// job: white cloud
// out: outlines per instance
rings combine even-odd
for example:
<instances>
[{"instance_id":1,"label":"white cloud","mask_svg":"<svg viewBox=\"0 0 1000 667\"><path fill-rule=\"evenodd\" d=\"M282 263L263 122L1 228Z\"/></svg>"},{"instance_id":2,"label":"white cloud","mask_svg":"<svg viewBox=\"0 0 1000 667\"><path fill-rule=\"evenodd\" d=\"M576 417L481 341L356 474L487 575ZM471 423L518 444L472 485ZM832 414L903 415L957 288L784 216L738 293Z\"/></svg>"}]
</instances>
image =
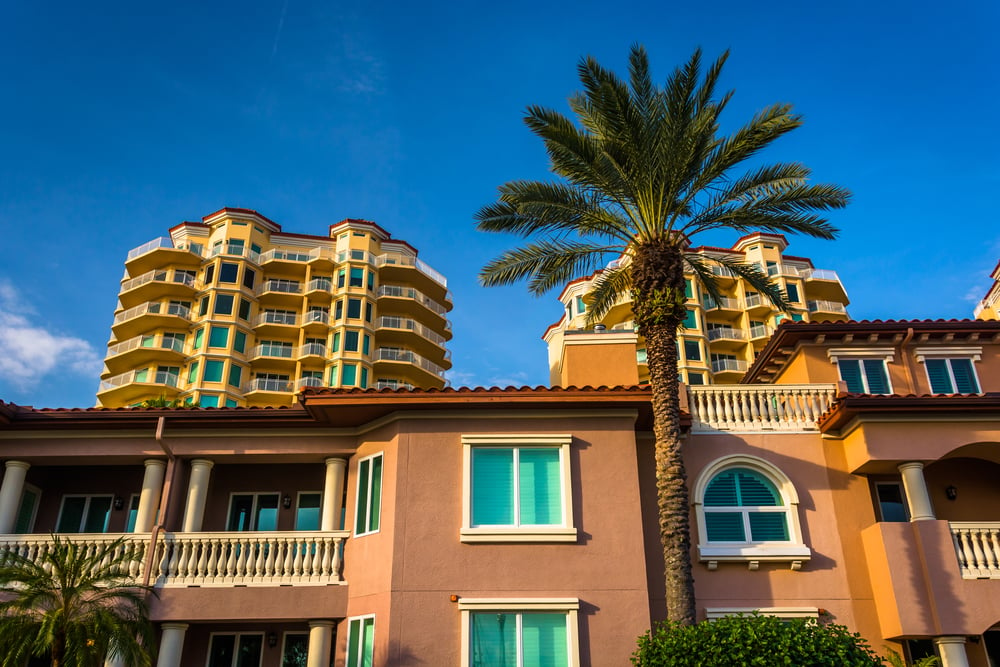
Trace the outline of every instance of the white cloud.
<instances>
[{"instance_id":1,"label":"white cloud","mask_svg":"<svg viewBox=\"0 0 1000 667\"><path fill-rule=\"evenodd\" d=\"M98 377L101 369L101 359L90 343L82 339L49 331L41 324L31 321L37 318L37 314L21 300L14 286L6 281L0 281L0 351L0 377L21 390L28 390L38 385L45 376L54 371Z\"/></svg>"},{"instance_id":2,"label":"white cloud","mask_svg":"<svg viewBox=\"0 0 1000 667\"><path fill-rule=\"evenodd\" d=\"M496 375L489 377L488 386L494 386L504 388L510 386L520 387L525 385L528 378L528 374L524 372L515 372L504 375Z\"/></svg>"}]
</instances>

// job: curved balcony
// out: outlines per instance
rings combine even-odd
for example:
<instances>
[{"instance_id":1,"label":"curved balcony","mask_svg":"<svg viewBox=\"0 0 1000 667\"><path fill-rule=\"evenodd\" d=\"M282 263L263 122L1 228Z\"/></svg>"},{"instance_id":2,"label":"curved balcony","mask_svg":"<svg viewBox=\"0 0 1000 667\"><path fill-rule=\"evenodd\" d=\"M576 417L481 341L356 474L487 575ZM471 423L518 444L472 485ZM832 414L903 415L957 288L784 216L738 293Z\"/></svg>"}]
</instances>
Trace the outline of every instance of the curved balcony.
<instances>
[{"instance_id":1,"label":"curved balcony","mask_svg":"<svg viewBox=\"0 0 1000 667\"><path fill-rule=\"evenodd\" d=\"M770 301L760 293L753 293L745 296L744 303L746 311L752 315L760 316L770 314L774 309Z\"/></svg>"},{"instance_id":2,"label":"curved balcony","mask_svg":"<svg viewBox=\"0 0 1000 667\"><path fill-rule=\"evenodd\" d=\"M110 346L105 359L105 364L110 372L119 373L131 368L156 361L176 363L181 363L185 357L184 341L174 338L166 338L162 335L153 335L137 336Z\"/></svg>"},{"instance_id":3,"label":"curved balcony","mask_svg":"<svg viewBox=\"0 0 1000 667\"><path fill-rule=\"evenodd\" d=\"M169 400L175 398L180 392L178 386L180 378L178 373L151 369L131 370L102 380L97 393L97 397L100 403L105 406L114 406L129 405L145 399L158 397L162 395Z\"/></svg>"},{"instance_id":4,"label":"curved balcony","mask_svg":"<svg viewBox=\"0 0 1000 667\"><path fill-rule=\"evenodd\" d=\"M264 342L250 349L250 357L252 361L267 360L269 365L286 366L294 368L295 362L295 350L293 345L275 342Z\"/></svg>"},{"instance_id":5,"label":"curved balcony","mask_svg":"<svg viewBox=\"0 0 1000 667\"><path fill-rule=\"evenodd\" d=\"M317 278L311 280L306 284L305 293L310 299L314 299L328 303L332 299L333 285L332 279L326 278Z\"/></svg>"},{"instance_id":6,"label":"curved balcony","mask_svg":"<svg viewBox=\"0 0 1000 667\"><path fill-rule=\"evenodd\" d=\"M191 268L198 267L202 260L201 254L194 248L176 247L170 237L159 237L129 251L126 258L125 267L129 275L137 276L154 269L175 265L180 265Z\"/></svg>"},{"instance_id":7,"label":"curved balcony","mask_svg":"<svg viewBox=\"0 0 1000 667\"><path fill-rule=\"evenodd\" d=\"M773 328L766 325L756 325L749 328L749 337L752 342L765 341L770 338L773 332Z\"/></svg>"},{"instance_id":8,"label":"curved balcony","mask_svg":"<svg viewBox=\"0 0 1000 667\"><path fill-rule=\"evenodd\" d=\"M419 286L421 290L429 294L434 298L447 299L447 280L442 274L415 257L398 253L386 253L375 258L374 266L379 267L380 282L392 282L396 280L406 283L412 283Z\"/></svg>"},{"instance_id":9,"label":"curved balcony","mask_svg":"<svg viewBox=\"0 0 1000 667\"><path fill-rule=\"evenodd\" d=\"M815 315L821 317L829 315L833 315L836 320L846 319L847 311L843 303L833 301L821 300L807 301L807 309L811 315Z\"/></svg>"},{"instance_id":10,"label":"curved balcony","mask_svg":"<svg viewBox=\"0 0 1000 667\"><path fill-rule=\"evenodd\" d=\"M411 383L392 379L380 379L375 381L374 388L377 389L390 389L394 390L401 389L411 390L415 388Z\"/></svg>"},{"instance_id":11,"label":"curved balcony","mask_svg":"<svg viewBox=\"0 0 1000 667\"><path fill-rule=\"evenodd\" d=\"M186 329L190 323L190 307L175 303L147 302L120 312L115 315L112 326L112 333L116 339L123 340L150 330L160 328L181 328Z\"/></svg>"},{"instance_id":12,"label":"curved balcony","mask_svg":"<svg viewBox=\"0 0 1000 667\"><path fill-rule=\"evenodd\" d=\"M326 359L327 348L325 344L317 343L309 343L299 347L295 355L297 359L305 359L311 357L316 357L322 359Z\"/></svg>"},{"instance_id":13,"label":"curved balcony","mask_svg":"<svg viewBox=\"0 0 1000 667\"><path fill-rule=\"evenodd\" d=\"M807 294L811 297L824 300L835 301L842 303L848 302L847 294L840 280L839 276L835 271L822 269L806 269L800 273L804 281Z\"/></svg>"},{"instance_id":14,"label":"curved balcony","mask_svg":"<svg viewBox=\"0 0 1000 667\"><path fill-rule=\"evenodd\" d=\"M711 361L711 369L714 377L718 380L724 381L737 378L741 376L747 371L748 365L746 361L735 359L717 359Z\"/></svg>"},{"instance_id":15,"label":"curved balcony","mask_svg":"<svg viewBox=\"0 0 1000 667\"><path fill-rule=\"evenodd\" d=\"M259 314L253 323L254 334L258 336L269 335L284 336L291 335L292 330L296 328L297 324L297 314L291 311L269 310L265 310Z\"/></svg>"},{"instance_id":16,"label":"curved balcony","mask_svg":"<svg viewBox=\"0 0 1000 667\"><path fill-rule=\"evenodd\" d=\"M306 250L295 250L275 248L259 254L259 264L263 267L273 270L293 272L293 274L304 273L306 264L313 259L310 251Z\"/></svg>"},{"instance_id":17,"label":"curved balcony","mask_svg":"<svg viewBox=\"0 0 1000 667\"><path fill-rule=\"evenodd\" d=\"M726 297L721 297L717 299L707 296L704 302L704 309L712 314L725 319L730 319L741 316L743 312L742 305L738 299Z\"/></svg>"},{"instance_id":18,"label":"curved balcony","mask_svg":"<svg viewBox=\"0 0 1000 667\"><path fill-rule=\"evenodd\" d=\"M325 386L322 378L316 377L304 377L295 381L295 390L300 391L308 387L320 388Z\"/></svg>"},{"instance_id":19,"label":"curved balcony","mask_svg":"<svg viewBox=\"0 0 1000 667\"><path fill-rule=\"evenodd\" d=\"M210 257L222 256L242 258L247 259L256 264L259 264L260 255L255 251L246 247L241 243L222 243L211 248L209 253Z\"/></svg>"},{"instance_id":20,"label":"curved balcony","mask_svg":"<svg viewBox=\"0 0 1000 667\"><path fill-rule=\"evenodd\" d=\"M288 380L268 378L255 378L242 388L249 399L251 394L267 393L270 394L288 394L293 392L293 383Z\"/></svg>"},{"instance_id":21,"label":"curved balcony","mask_svg":"<svg viewBox=\"0 0 1000 667\"><path fill-rule=\"evenodd\" d=\"M376 349L373 358L374 371L376 375L403 376L408 380L415 380L414 385L419 386L443 386L445 369L410 350L394 348L380 348Z\"/></svg>"},{"instance_id":22,"label":"curved balcony","mask_svg":"<svg viewBox=\"0 0 1000 667\"><path fill-rule=\"evenodd\" d=\"M317 311L309 310L302 317L302 325L307 332L316 331L325 333L329 325L329 311Z\"/></svg>"},{"instance_id":23,"label":"curved balcony","mask_svg":"<svg viewBox=\"0 0 1000 667\"><path fill-rule=\"evenodd\" d=\"M395 285L381 284L377 291L377 296L380 310L387 310L413 316L419 319L424 319L429 312L443 320L445 329L451 329L447 319L448 307L432 299L414 288Z\"/></svg>"},{"instance_id":24,"label":"curved balcony","mask_svg":"<svg viewBox=\"0 0 1000 667\"><path fill-rule=\"evenodd\" d=\"M191 275L179 273L175 270L160 269L150 271L135 277L123 281L120 288L119 297L123 305L150 301L157 298L169 297L192 298L196 291L195 280Z\"/></svg>"},{"instance_id":25,"label":"curved balcony","mask_svg":"<svg viewBox=\"0 0 1000 667\"><path fill-rule=\"evenodd\" d=\"M726 326L708 329L706 333L709 343L714 348L734 348L739 347L745 344L747 336L744 330Z\"/></svg>"},{"instance_id":26,"label":"curved balcony","mask_svg":"<svg viewBox=\"0 0 1000 667\"><path fill-rule=\"evenodd\" d=\"M423 355L446 361L450 360L450 352L445 347L448 339L413 319L393 316L379 316L376 321L377 327L377 334L379 341L391 344L398 343L414 349Z\"/></svg>"},{"instance_id":27,"label":"curved balcony","mask_svg":"<svg viewBox=\"0 0 1000 667\"><path fill-rule=\"evenodd\" d=\"M302 285L298 280L278 279L267 279L262 282L257 292L258 297L262 303L277 304L287 307L300 307L302 300Z\"/></svg>"}]
</instances>

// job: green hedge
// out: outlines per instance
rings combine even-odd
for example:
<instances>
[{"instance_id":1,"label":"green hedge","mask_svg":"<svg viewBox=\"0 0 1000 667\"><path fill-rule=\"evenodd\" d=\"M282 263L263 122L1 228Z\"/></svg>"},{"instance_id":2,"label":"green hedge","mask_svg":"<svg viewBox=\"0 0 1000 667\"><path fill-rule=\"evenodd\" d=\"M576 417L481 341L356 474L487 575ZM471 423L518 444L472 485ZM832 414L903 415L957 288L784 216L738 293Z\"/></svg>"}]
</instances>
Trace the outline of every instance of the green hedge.
<instances>
[{"instance_id":1,"label":"green hedge","mask_svg":"<svg viewBox=\"0 0 1000 667\"><path fill-rule=\"evenodd\" d=\"M775 616L756 615L732 616L688 626L663 624L638 639L638 648L631 658L634 666L643 667L882 667L884 663L858 634L849 632L843 625L821 624L803 619L784 621Z\"/></svg>"}]
</instances>

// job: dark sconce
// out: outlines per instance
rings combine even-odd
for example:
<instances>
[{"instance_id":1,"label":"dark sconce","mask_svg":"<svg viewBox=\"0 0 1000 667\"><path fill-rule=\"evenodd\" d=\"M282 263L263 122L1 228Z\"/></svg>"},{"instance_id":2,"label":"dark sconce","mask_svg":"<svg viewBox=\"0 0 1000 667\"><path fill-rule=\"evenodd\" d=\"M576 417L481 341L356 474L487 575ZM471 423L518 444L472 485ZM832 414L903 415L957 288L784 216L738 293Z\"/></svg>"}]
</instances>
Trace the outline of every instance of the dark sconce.
<instances>
[{"instance_id":1,"label":"dark sconce","mask_svg":"<svg viewBox=\"0 0 1000 667\"><path fill-rule=\"evenodd\" d=\"M945 493L948 500L953 501L957 499L957 495L958 491L956 487L951 485L945 489Z\"/></svg>"},{"instance_id":2,"label":"dark sconce","mask_svg":"<svg viewBox=\"0 0 1000 667\"><path fill-rule=\"evenodd\" d=\"M113 508L115 511L119 511L123 509L123 499L119 496L115 496L113 499Z\"/></svg>"},{"instance_id":3,"label":"dark sconce","mask_svg":"<svg viewBox=\"0 0 1000 667\"><path fill-rule=\"evenodd\" d=\"M270 631L267 636L267 643L270 648L276 648L278 639L276 632Z\"/></svg>"},{"instance_id":4,"label":"dark sconce","mask_svg":"<svg viewBox=\"0 0 1000 667\"><path fill-rule=\"evenodd\" d=\"M289 509L291 506L291 500L290 496L286 494L286 495L283 496L282 500L282 504L284 509Z\"/></svg>"}]
</instances>

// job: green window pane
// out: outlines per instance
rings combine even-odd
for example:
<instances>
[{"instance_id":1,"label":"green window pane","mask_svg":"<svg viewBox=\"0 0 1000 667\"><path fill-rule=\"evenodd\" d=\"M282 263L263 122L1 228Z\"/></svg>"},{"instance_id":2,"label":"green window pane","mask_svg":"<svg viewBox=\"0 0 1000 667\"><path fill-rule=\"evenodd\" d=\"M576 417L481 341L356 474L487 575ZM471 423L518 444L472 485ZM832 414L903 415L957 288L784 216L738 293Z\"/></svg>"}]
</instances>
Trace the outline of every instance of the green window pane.
<instances>
[{"instance_id":1,"label":"green window pane","mask_svg":"<svg viewBox=\"0 0 1000 667\"><path fill-rule=\"evenodd\" d=\"M352 386L356 385L357 375L357 366L353 364L344 364L342 371L342 384L345 386Z\"/></svg>"},{"instance_id":2,"label":"green window pane","mask_svg":"<svg viewBox=\"0 0 1000 667\"><path fill-rule=\"evenodd\" d=\"M33 520L38 499L38 493L26 487L23 492L21 502L19 506L14 529L14 533L19 534L25 534L30 532L32 528Z\"/></svg>"},{"instance_id":3,"label":"green window pane","mask_svg":"<svg viewBox=\"0 0 1000 667\"><path fill-rule=\"evenodd\" d=\"M374 618L365 618L362 624L362 651L360 667L372 667L374 650Z\"/></svg>"},{"instance_id":4,"label":"green window pane","mask_svg":"<svg viewBox=\"0 0 1000 667\"><path fill-rule=\"evenodd\" d=\"M735 471L728 471L717 475L712 479L706 489L703 502L706 507L731 507L739 505L738 500L736 486L736 476Z\"/></svg>"},{"instance_id":5,"label":"green window pane","mask_svg":"<svg viewBox=\"0 0 1000 667\"><path fill-rule=\"evenodd\" d=\"M193 361L189 366L188 381L189 383L195 381L197 377L199 366L199 361Z\"/></svg>"},{"instance_id":6,"label":"green window pane","mask_svg":"<svg viewBox=\"0 0 1000 667\"><path fill-rule=\"evenodd\" d=\"M332 347L333 352L339 352L340 346L341 334L338 332L333 334L333 338Z\"/></svg>"},{"instance_id":7,"label":"green window pane","mask_svg":"<svg viewBox=\"0 0 1000 667\"><path fill-rule=\"evenodd\" d=\"M942 359L927 359L925 363L931 387L931 392L935 394L949 394L954 393L954 389L948 369L946 360Z\"/></svg>"},{"instance_id":8,"label":"green window pane","mask_svg":"<svg viewBox=\"0 0 1000 667\"><path fill-rule=\"evenodd\" d=\"M512 448L474 448L472 454L472 526L501 525L514 525L514 453Z\"/></svg>"},{"instance_id":9,"label":"green window pane","mask_svg":"<svg viewBox=\"0 0 1000 667\"><path fill-rule=\"evenodd\" d=\"M472 612L470 616L470 665L477 667L498 667L502 665L513 667L517 666L517 643L516 638L517 614L506 612Z\"/></svg>"},{"instance_id":10,"label":"green window pane","mask_svg":"<svg viewBox=\"0 0 1000 667\"><path fill-rule=\"evenodd\" d=\"M705 518L707 541L712 542L746 542L746 537L744 531L743 516L742 512L713 512L705 511Z\"/></svg>"},{"instance_id":11,"label":"green window pane","mask_svg":"<svg viewBox=\"0 0 1000 667\"><path fill-rule=\"evenodd\" d=\"M569 661L567 642L567 615L558 613L523 613L522 618L522 667L568 667Z\"/></svg>"},{"instance_id":12,"label":"green window pane","mask_svg":"<svg viewBox=\"0 0 1000 667\"><path fill-rule=\"evenodd\" d=\"M130 501L126 522L125 531L127 533L131 533L135 531L136 522L139 502L139 495L132 495Z\"/></svg>"},{"instance_id":13,"label":"green window pane","mask_svg":"<svg viewBox=\"0 0 1000 667\"><path fill-rule=\"evenodd\" d=\"M206 360L203 376L203 381L208 382L221 382L223 376L224 362L217 360Z\"/></svg>"},{"instance_id":14,"label":"green window pane","mask_svg":"<svg viewBox=\"0 0 1000 667\"><path fill-rule=\"evenodd\" d=\"M261 531L273 531L277 530L277 519L279 498L279 494L262 494L257 497L257 508L254 525L254 530Z\"/></svg>"},{"instance_id":15,"label":"green window pane","mask_svg":"<svg viewBox=\"0 0 1000 667\"><path fill-rule=\"evenodd\" d=\"M360 268L350 268L350 276L349 285L352 287L362 287L364 283L364 269Z\"/></svg>"},{"instance_id":16,"label":"green window pane","mask_svg":"<svg viewBox=\"0 0 1000 667\"><path fill-rule=\"evenodd\" d=\"M839 360L838 365L840 370L841 378L847 385L848 392L853 393L865 393L865 390L861 375L860 361L856 360Z\"/></svg>"},{"instance_id":17,"label":"green window pane","mask_svg":"<svg viewBox=\"0 0 1000 667\"><path fill-rule=\"evenodd\" d=\"M204 338L204 329L200 329L195 332L194 343L194 350L201 350Z\"/></svg>"},{"instance_id":18,"label":"green window pane","mask_svg":"<svg viewBox=\"0 0 1000 667\"><path fill-rule=\"evenodd\" d=\"M227 398L225 401L225 407L230 408L238 407L238 403L236 400Z\"/></svg>"},{"instance_id":19,"label":"green window pane","mask_svg":"<svg viewBox=\"0 0 1000 667\"><path fill-rule=\"evenodd\" d=\"M783 503L780 496L772 483L761 475L753 471L739 470L737 474L740 506L781 506Z\"/></svg>"},{"instance_id":20,"label":"green window pane","mask_svg":"<svg viewBox=\"0 0 1000 667\"><path fill-rule=\"evenodd\" d=\"M344 343L345 351L351 351L355 352L358 351L359 341L359 332L355 331L347 331L345 334Z\"/></svg>"},{"instance_id":21,"label":"green window pane","mask_svg":"<svg viewBox=\"0 0 1000 667\"><path fill-rule=\"evenodd\" d=\"M362 351L364 355L370 355L370 335L364 335L363 340Z\"/></svg>"},{"instance_id":22,"label":"green window pane","mask_svg":"<svg viewBox=\"0 0 1000 667\"><path fill-rule=\"evenodd\" d=\"M368 384L368 369L364 367L361 367L360 374L360 381L359 386L362 388L367 388Z\"/></svg>"},{"instance_id":23,"label":"green window pane","mask_svg":"<svg viewBox=\"0 0 1000 667\"><path fill-rule=\"evenodd\" d=\"M757 542L766 541L789 541L786 512L748 512L751 534L751 541Z\"/></svg>"},{"instance_id":24,"label":"green window pane","mask_svg":"<svg viewBox=\"0 0 1000 667\"><path fill-rule=\"evenodd\" d=\"M956 385L956 392L964 394L973 393L978 393L980 391L972 363L971 359L952 359L950 362Z\"/></svg>"},{"instance_id":25,"label":"green window pane","mask_svg":"<svg viewBox=\"0 0 1000 667\"><path fill-rule=\"evenodd\" d=\"M228 327L212 326L210 331L209 340L209 348L228 348L228 335L229 331Z\"/></svg>"},{"instance_id":26,"label":"green window pane","mask_svg":"<svg viewBox=\"0 0 1000 667\"><path fill-rule=\"evenodd\" d=\"M247 334L241 331L236 331L234 338L234 350L240 353L244 353L246 348Z\"/></svg>"},{"instance_id":27,"label":"green window pane","mask_svg":"<svg viewBox=\"0 0 1000 667\"><path fill-rule=\"evenodd\" d=\"M83 497L65 497L56 530L59 533L79 533L82 522L86 506L87 498Z\"/></svg>"},{"instance_id":28,"label":"green window pane","mask_svg":"<svg viewBox=\"0 0 1000 667\"><path fill-rule=\"evenodd\" d=\"M364 459L359 463L358 478L357 513L355 531L357 533L363 533L367 532L368 502L370 483L371 459Z\"/></svg>"},{"instance_id":29,"label":"green window pane","mask_svg":"<svg viewBox=\"0 0 1000 667\"><path fill-rule=\"evenodd\" d=\"M339 269L337 277L337 284L338 288L342 288L345 286L346 276L346 271L343 269Z\"/></svg>"},{"instance_id":30,"label":"green window pane","mask_svg":"<svg viewBox=\"0 0 1000 667\"><path fill-rule=\"evenodd\" d=\"M148 348L154 347L155 341L155 336L152 335L142 336L141 343L141 347Z\"/></svg>"},{"instance_id":31,"label":"green window pane","mask_svg":"<svg viewBox=\"0 0 1000 667\"><path fill-rule=\"evenodd\" d=\"M148 381L148 368L144 368L136 371L134 376L135 382L143 383Z\"/></svg>"},{"instance_id":32,"label":"green window pane","mask_svg":"<svg viewBox=\"0 0 1000 667\"><path fill-rule=\"evenodd\" d=\"M369 532L380 530L380 511L383 456L377 456L372 459L372 472L371 495L368 528Z\"/></svg>"},{"instance_id":33,"label":"green window pane","mask_svg":"<svg viewBox=\"0 0 1000 667\"><path fill-rule=\"evenodd\" d=\"M800 313L792 313L791 316L792 321L796 322L800 322L803 321L803 315Z\"/></svg>"},{"instance_id":34,"label":"green window pane","mask_svg":"<svg viewBox=\"0 0 1000 667\"><path fill-rule=\"evenodd\" d=\"M689 279L685 279L685 298L689 299L693 298L693 294L692 281Z\"/></svg>"},{"instance_id":35,"label":"green window pane","mask_svg":"<svg viewBox=\"0 0 1000 667\"><path fill-rule=\"evenodd\" d=\"M321 498L321 494L317 493L304 493L299 495L298 503L295 520L295 530L300 531L318 531L320 528Z\"/></svg>"},{"instance_id":36,"label":"green window pane","mask_svg":"<svg viewBox=\"0 0 1000 667\"><path fill-rule=\"evenodd\" d=\"M199 397L199 403L200 407L219 407L219 396L214 394L201 394Z\"/></svg>"},{"instance_id":37,"label":"green window pane","mask_svg":"<svg viewBox=\"0 0 1000 667\"><path fill-rule=\"evenodd\" d=\"M235 387L239 387L241 383L242 368L235 364L231 364L228 380L228 384Z\"/></svg>"},{"instance_id":38,"label":"green window pane","mask_svg":"<svg viewBox=\"0 0 1000 667\"><path fill-rule=\"evenodd\" d=\"M91 497L89 507L84 521L82 533L102 533L106 531L111 509L112 497Z\"/></svg>"},{"instance_id":39,"label":"green window pane","mask_svg":"<svg viewBox=\"0 0 1000 667\"><path fill-rule=\"evenodd\" d=\"M521 448L519 452L518 468L520 511L519 524L524 525L562 525L562 496L560 462L560 450L552 448L541 449Z\"/></svg>"},{"instance_id":40,"label":"green window pane","mask_svg":"<svg viewBox=\"0 0 1000 667\"><path fill-rule=\"evenodd\" d=\"M868 383L869 393L876 394L889 394L889 389L888 378L886 372L885 362L880 359L867 359L863 361L864 372Z\"/></svg>"},{"instance_id":41,"label":"green window pane","mask_svg":"<svg viewBox=\"0 0 1000 667\"><path fill-rule=\"evenodd\" d=\"M683 327L687 329L697 329L697 316L695 310L688 309L685 319L683 322Z\"/></svg>"},{"instance_id":42,"label":"green window pane","mask_svg":"<svg viewBox=\"0 0 1000 667\"><path fill-rule=\"evenodd\" d=\"M361 318L361 299L348 299L347 316L349 318Z\"/></svg>"}]
</instances>

